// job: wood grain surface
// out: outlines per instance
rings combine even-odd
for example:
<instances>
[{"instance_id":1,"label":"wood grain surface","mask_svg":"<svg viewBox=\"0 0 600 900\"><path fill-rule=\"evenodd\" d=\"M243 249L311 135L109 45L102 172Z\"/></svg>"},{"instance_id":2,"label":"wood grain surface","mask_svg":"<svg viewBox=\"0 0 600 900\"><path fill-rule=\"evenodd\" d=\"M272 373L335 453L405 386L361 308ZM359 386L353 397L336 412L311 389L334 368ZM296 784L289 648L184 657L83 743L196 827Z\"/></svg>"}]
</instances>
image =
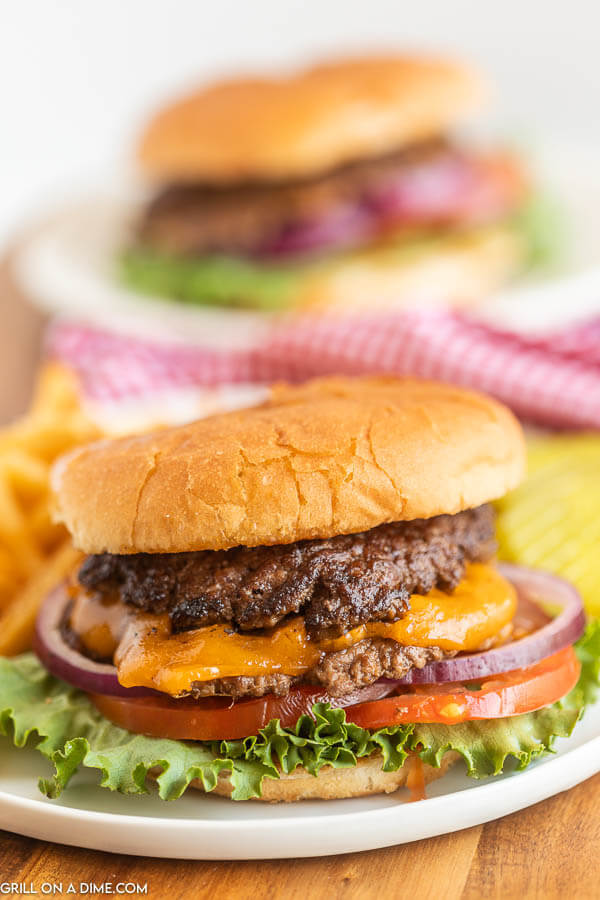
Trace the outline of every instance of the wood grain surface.
<instances>
[{"instance_id":1,"label":"wood grain surface","mask_svg":"<svg viewBox=\"0 0 600 900\"><path fill-rule=\"evenodd\" d=\"M314 897L343 898L414 898L418 900L503 900L529 898L600 898L600 774L575 788L521 812L487 824L437 838L387 849L318 859L251 862L192 862L129 857L49 844L10 834L11 821L0 821L0 877L0 885L14 883L41 896L44 884L62 884L65 897L68 884L83 885L80 895L90 895L89 885L124 882L148 885L145 896L169 900L181 898L258 898L301 900ZM29 395L39 351L43 320L16 291L5 262L0 271L0 421L6 421L23 408Z\"/></svg>"}]
</instances>

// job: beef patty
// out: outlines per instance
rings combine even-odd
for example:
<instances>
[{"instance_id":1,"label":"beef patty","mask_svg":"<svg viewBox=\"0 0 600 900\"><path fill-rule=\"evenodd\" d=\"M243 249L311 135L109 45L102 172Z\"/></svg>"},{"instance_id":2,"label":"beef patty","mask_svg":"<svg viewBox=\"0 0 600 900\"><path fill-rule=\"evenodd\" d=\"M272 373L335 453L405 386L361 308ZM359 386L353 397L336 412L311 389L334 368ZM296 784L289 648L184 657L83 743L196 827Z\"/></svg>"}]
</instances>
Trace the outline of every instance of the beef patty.
<instances>
[{"instance_id":1,"label":"beef patty","mask_svg":"<svg viewBox=\"0 0 600 900\"><path fill-rule=\"evenodd\" d=\"M433 160L442 160L464 168L470 164L460 153L440 140L434 140L378 158L352 163L321 176L293 182L249 183L227 187L205 184L173 184L161 191L150 204L138 227L138 236L141 242L167 253L189 256L222 252L241 255L262 253L291 224L314 221L325 212L355 208L375 197L395 179Z\"/></svg>"},{"instance_id":2,"label":"beef patty","mask_svg":"<svg viewBox=\"0 0 600 900\"><path fill-rule=\"evenodd\" d=\"M333 697L345 696L362 687L372 684L381 678L400 679L413 667L422 668L431 662L455 656L457 651L445 651L437 647L425 648L402 645L391 639L376 637L364 639L349 647L338 651L323 653L318 663L302 676L293 676L279 673L272 673L260 676L239 676L227 677L192 683L192 689L181 696L192 696L198 699L217 696L226 696L236 700L247 697L256 698L269 694L285 696L293 686L300 683L312 685L325 691ZM74 628L67 609L61 624L61 635L68 645L82 654L98 662L113 663L112 658L99 657L89 651Z\"/></svg>"},{"instance_id":3,"label":"beef patty","mask_svg":"<svg viewBox=\"0 0 600 900\"><path fill-rule=\"evenodd\" d=\"M273 627L291 614L303 615L309 636L316 639L335 636L370 621L397 621L408 611L410 593L426 593L436 586L450 592L464 576L466 561L486 561L495 551L493 511L488 505L453 515L383 525L362 533L281 545L168 554L96 555L86 558L79 572L79 582L88 590L119 595L124 602L153 613L169 613L174 633L222 622L246 631Z\"/></svg>"},{"instance_id":4,"label":"beef patty","mask_svg":"<svg viewBox=\"0 0 600 900\"><path fill-rule=\"evenodd\" d=\"M421 668L432 662L456 655L456 651L444 651L438 647L426 648L399 645L395 640L381 638L367 638L345 649L324 654L320 662L301 678L275 673L258 677L231 677L195 683L191 692L193 696L199 698L222 695L238 699L245 697L260 697L270 693L280 696L287 694L291 687L299 682L311 684L326 691L333 697L341 697L349 694L359 688L372 684L381 678L399 679L405 676L412 667Z\"/></svg>"}]
</instances>

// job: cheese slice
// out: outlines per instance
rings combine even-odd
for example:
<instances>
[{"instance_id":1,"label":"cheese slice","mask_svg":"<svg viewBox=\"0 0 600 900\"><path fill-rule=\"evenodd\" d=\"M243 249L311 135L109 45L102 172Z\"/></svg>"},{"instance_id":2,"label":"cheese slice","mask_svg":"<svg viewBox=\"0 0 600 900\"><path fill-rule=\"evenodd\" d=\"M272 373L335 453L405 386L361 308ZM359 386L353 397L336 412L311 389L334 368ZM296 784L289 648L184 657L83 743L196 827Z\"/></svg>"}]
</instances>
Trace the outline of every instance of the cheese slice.
<instances>
[{"instance_id":1,"label":"cheese slice","mask_svg":"<svg viewBox=\"0 0 600 900\"><path fill-rule=\"evenodd\" d=\"M242 676L256 677L276 673L299 677L318 663L325 653L341 650L369 637L389 638L407 646L439 647L447 651L474 651L497 636L514 617L517 601L515 588L490 565L470 564L463 580L451 594L435 589L425 595L412 595L410 602L410 611L398 622L373 622L358 627L335 639L315 641L306 633L303 617L297 616L268 631L243 633L235 631L228 625L214 625L172 635L169 616L140 613L119 602L107 603L81 592L75 599L71 621L84 646L96 654L106 656L113 652L120 683L126 687L144 686L175 696L188 692L194 683L220 678Z\"/></svg>"}]
</instances>

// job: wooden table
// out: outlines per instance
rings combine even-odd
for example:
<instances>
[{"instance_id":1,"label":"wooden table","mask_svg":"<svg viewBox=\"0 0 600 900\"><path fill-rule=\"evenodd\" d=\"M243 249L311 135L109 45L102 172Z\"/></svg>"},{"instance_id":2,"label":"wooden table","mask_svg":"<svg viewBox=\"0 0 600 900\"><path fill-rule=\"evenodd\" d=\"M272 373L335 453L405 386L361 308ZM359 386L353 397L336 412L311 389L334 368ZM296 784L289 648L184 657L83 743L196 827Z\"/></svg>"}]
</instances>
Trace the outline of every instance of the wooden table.
<instances>
[{"instance_id":1,"label":"wooden table","mask_svg":"<svg viewBox=\"0 0 600 900\"><path fill-rule=\"evenodd\" d=\"M10 834L10 822L0 822L5 831L0 832L0 882L17 882L41 892L43 884L61 882L65 892L69 884L136 883L147 886L147 896L154 898L297 898L301 900L312 897L385 898L447 900L490 898L600 898L600 774L577 787L526 810L488 824L430 840L377 851L318 859L253 862L188 862L128 857L59 846ZM42 320L15 291L5 265L0 272L0 363L3 375L0 385L0 421L4 421L25 406L38 356Z\"/></svg>"}]
</instances>

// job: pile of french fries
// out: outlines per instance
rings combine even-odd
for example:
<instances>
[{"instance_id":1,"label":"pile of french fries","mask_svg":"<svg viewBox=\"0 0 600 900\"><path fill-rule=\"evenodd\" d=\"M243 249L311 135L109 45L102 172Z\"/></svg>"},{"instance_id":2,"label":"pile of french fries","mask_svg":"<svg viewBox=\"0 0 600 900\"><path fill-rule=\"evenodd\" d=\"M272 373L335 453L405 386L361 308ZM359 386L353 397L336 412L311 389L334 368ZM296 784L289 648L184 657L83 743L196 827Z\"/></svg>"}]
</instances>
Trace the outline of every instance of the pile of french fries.
<instances>
[{"instance_id":1,"label":"pile of french fries","mask_svg":"<svg viewBox=\"0 0 600 900\"><path fill-rule=\"evenodd\" d=\"M0 655L14 655L27 649L31 643L37 611L44 597L77 563L79 554L72 546L64 528L52 522L49 472L51 464L62 452L100 436L99 430L83 412L75 376L62 366L50 363L41 372L30 411L20 420L0 431Z\"/></svg>"}]
</instances>

